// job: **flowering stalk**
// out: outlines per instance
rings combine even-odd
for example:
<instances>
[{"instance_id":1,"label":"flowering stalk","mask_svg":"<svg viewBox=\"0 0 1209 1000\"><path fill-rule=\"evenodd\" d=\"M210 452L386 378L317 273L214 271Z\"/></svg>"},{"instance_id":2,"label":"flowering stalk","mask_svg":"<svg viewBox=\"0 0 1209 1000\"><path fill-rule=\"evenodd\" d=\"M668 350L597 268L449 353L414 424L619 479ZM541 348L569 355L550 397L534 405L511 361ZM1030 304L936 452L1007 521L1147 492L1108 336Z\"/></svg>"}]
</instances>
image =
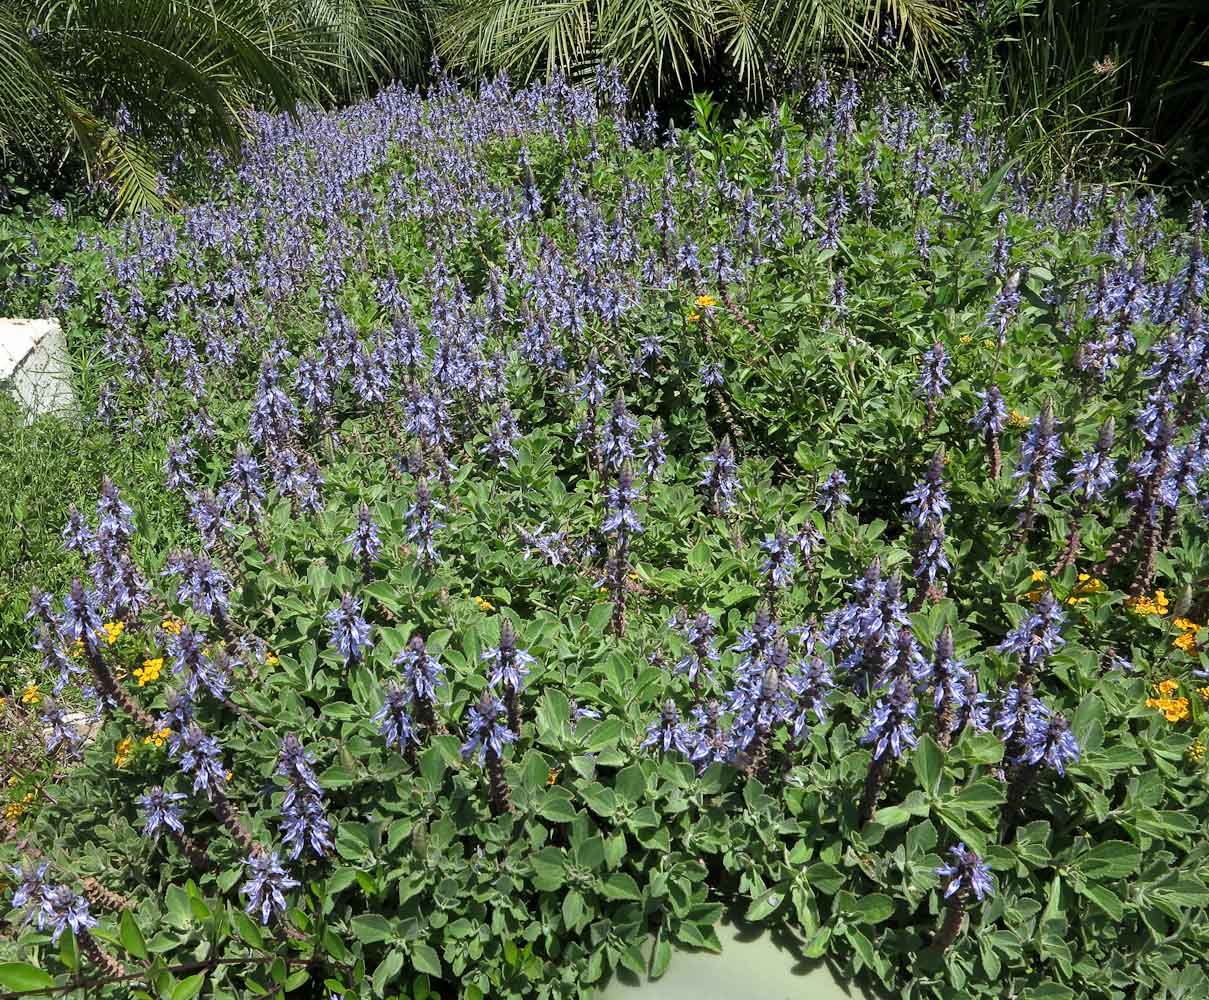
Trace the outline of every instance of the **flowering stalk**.
<instances>
[{"instance_id":1,"label":"flowering stalk","mask_svg":"<svg viewBox=\"0 0 1209 1000\"><path fill-rule=\"evenodd\" d=\"M981 400L982 404L971 421L972 426L982 434L988 456L991 480L998 480L1002 467L1002 456L999 438L1006 424L1007 418L1007 411L1002 394L996 385L990 385L985 392L978 392L974 394Z\"/></svg>"},{"instance_id":2,"label":"flowering stalk","mask_svg":"<svg viewBox=\"0 0 1209 1000\"><path fill-rule=\"evenodd\" d=\"M782 527L778 527L775 533L761 542L760 548L767 554L760 570L764 574L765 594L770 616L775 619L778 591L791 585L797 560L788 535Z\"/></svg>"},{"instance_id":3,"label":"flowering stalk","mask_svg":"<svg viewBox=\"0 0 1209 1000\"><path fill-rule=\"evenodd\" d=\"M917 582L915 593L907 610L913 612L920 610L929 596L939 599L943 594L943 584L937 585L937 577L942 573L948 573L950 566L944 551L945 534L943 520L944 514L951 508L944 488L943 473L945 457L942 447L935 451L924 477L903 501L909 508L909 518L915 529L912 572Z\"/></svg>"},{"instance_id":4,"label":"flowering stalk","mask_svg":"<svg viewBox=\"0 0 1209 1000\"><path fill-rule=\"evenodd\" d=\"M947 750L959 725L961 710L968 700L965 681L970 676L962 661L956 658L955 647L951 626L946 625L937 641L930 676L934 694L934 705L936 709L934 734L939 747Z\"/></svg>"},{"instance_id":5,"label":"flowering stalk","mask_svg":"<svg viewBox=\"0 0 1209 1000\"><path fill-rule=\"evenodd\" d=\"M1116 480L1116 467L1111 455L1115 434L1115 419L1110 416L1101 427L1095 448L1085 452L1072 468L1073 479L1070 491L1078 497L1078 504L1072 516L1072 522L1063 554L1053 572L1056 577L1073 563L1080 546L1080 523L1092 503L1103 497Z\"/></svg>"},{"instance_id":6,"label":"flowering stalk","mask_svg":"<svg viewBox=\"0 0 1209 1000\"><path fill-rule=\"evenodd\" d=\"M730 511L734 505L739 486L735 456L729 438L724 437L714 452L706 456L704 461L708 468L699 485L705 487L710 513L720 516Z\"/></svg>"},{"instance_id":7,"label":"flowering stalk","mask_svg":"<svg viewBox=\"0 0 1209 1000\"><path fill-rule=\"evenodd\" d=\"M994 889L989 867L976 852L966 849L962 842L950 849L951 862L940 866L934 871L938 876L949 879L944 891L945 915L942 925L931 945L935 950L943 952L953 944L962 929L970 895L980 901L993 894Z\"/></svg>"},{"instance_id":8,"label":"flowering stalk","mask_svg":"<svg viewBox=\"0 0 1209 1000\"><path fill-rule=\"evenodd\" d=\"M875 808L889 767L906 749L914 748L918 742L914 727L916 704L908 677L898 677L887 697L879 698L874 707L869 729L861 739L862 744L873 744L873 755L867 774L858 816L861 826L870 820Z\"/></svg>"},{"instance_id":9,"label":"flowering stalk","mask_svg":"<svg viewBox=\"0 0 1209 1000\"><path fill-rule=\"evenodd\" d=\"M85 928L76 934L76 939L82 953L95 965L104 970L108 976L117 977L122 977L126 976L126 970L121 962L100 948L95 939Z\"/></svg>"},{"instance_id":10,"label":"flowering stalk","mask_svg":"<svg viewBox=\"0 0 1209 1000\"><path fill-rule=\"evenodd\" d=\"M683 635L691 647L691 651L677 662L674 668L674 673L686 675L694 695L699 690L701 674L712 681L709 665L718 663L720 658L714 641L716 628L713 618L706 612L702 611L693 619L684 624Z\"/></svg>"},{"instance_id":11,"label":"flowering stalk","mask_svg":"<svg viewBox=\"0 0 1209 1000\"><path fill-rule=\"evenodd\" d=\"M92 905L102 907L113 912L121 912L132 908L131 902L124 897L102 885L98 880L92 877L86 877L81 880L81 884L84 894Z\"/></svg>"},{"instance_id":12,"label":"flowering stalk","mask_svg":"<svg viewBox=\"0 0 1209 1000\"><path fill-rule=\"evenodd\" d=\"M536 660L527 650L518 649L516 633L509 619L501 617L499 646L481 653L481 659L492 664L488 682L493 686L503 690L508 719L508 726L513 740L520 736L521 729L521 717L519 692L529 671L528 667Z\"/></svg>"},{"instance_id":13,"label":"flowering stalk","mask_svg":"<svg viewBox=\"0 0 1209 1000\"><path fill-rule=\"evenodd\" d=\"M1096 575L1101 576L1118 563L1135 547L1141 535L1144 539L1143 557L1130 592L1134 595L1141 593L1153 572L1153 563L1158 532L1156 507L1160 487L1168 469L1170 445L1174 430L1172 422L1166 414L1160 418L1150 446L1140 459L1131 465L1131 470L1142 479L1131 496L1134 509L1130 520L1114 541L1096 571Z\"/></svg>"},{"instance_id":14,"label":"flowering stalk","mask_svg":"<svg viewBox=\"0 0 1209 1000\"><path fill-rule=\"evenodd\" d=\"M358 510L356 527L344 541L350 546L353 557L360 562L363 580L367 583L371 581L374 561L381 550L381 543L376 524L367 506L363 502Z\"/></svg>"},{"instance_id":15,"label":"flowering stalk","mask_svg":"<svg viewBox=\"0 0 1209 1000\"><path fill-rule=\"evenodd\" d=\"M1037 503L1056 481L1055 464L1062 452L1055 424L1052 403L1047 399L1039 415L1027 434L1021 446L1021 458L1013 477L1026 479L1016 498L1016 504L1024 503L1024 508L1020 516L1014 541L1017 546L1026 542L1033 527Z\"/></svg>"},{"instance_id":16,"label":"flowering stalk","mask_svg":"<svg viewBox=\"0 0 1209 1000\"><path fill-rule=\"evenodd\" d=\"M160 786L154 786L136 800L143 815L143 835L157 841L161 831L166 831L197 871L207 871L209 863L205 850L186 833L181 817L181 808L176 804L187 797L181 792L169 792Z\"/></svg>"},{"instance_id":17,"label":"flowering stalk","mask_svg":"<svg viewBox=\"0 0 1209 1000\"><path fill-rule=\"evenodd\" d=\"M462 748L463 757L468 757L477 754L488 775L489 796L493 813L498 815L511 811L510 792L503 769L502 754L505 745L516 741L517 733L502 722L501 718L505 713L505 706L489 689L485 689L476 705L469 709L468 739Z\"/></svg>"},{"instance_id":18,"label":"flowering stalk","mask_svg":"<svg viewBox=\"0 0 1209 1000\"><path fill-rule=\"evenodd\" d=\"M619 471L617 484L608 491L607 498L609 514L602 525L602 532L615 538L613 550L609 558L606 579L613 605L611 628L615 636L620 637L624 634L626 605L628 593L628 554L632 535L643 531L642 524L632 506L640 494L634 484L634 478L627 464Z\"/></svg>"},{"instance_id":19,"label":"flowering stalk","mask_svg":"<svg viewBox=\"0 0 1209 1000\"><path fill-rule=\"evenodd\" d=\"M938 405L944 393L945 388L951 384L947 374L949 360L944 345L937 340L924 356L917 394L925 399L926 415L921 435L926 437L934 425L938 414Z\"/></svg>"},{"instance_id":20,"label":"flowering stalk","mask_svg":"<svg viewBox=\"0 0 1209 1000\"><path fill-rule=\"evenodd\" d=\"M748 697L740 710L738 723L749 732L749 740L743 754L743 769L748 777L766 777L769 738L773 722L777 719L778 696L781 689L784 672L788 662L788 644L783 638L776 641L769 655L769 665L762 676L758 690Z\"/></svg>"}]
</instances>

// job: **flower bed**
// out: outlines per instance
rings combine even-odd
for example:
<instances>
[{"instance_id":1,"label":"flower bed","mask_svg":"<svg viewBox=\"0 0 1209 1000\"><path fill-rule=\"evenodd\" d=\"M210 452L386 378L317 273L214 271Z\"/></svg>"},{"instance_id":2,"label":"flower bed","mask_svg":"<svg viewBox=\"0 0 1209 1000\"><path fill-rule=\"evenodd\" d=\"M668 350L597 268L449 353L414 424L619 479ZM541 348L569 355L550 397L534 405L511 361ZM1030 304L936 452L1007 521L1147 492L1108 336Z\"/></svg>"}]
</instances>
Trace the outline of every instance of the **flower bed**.
<instances>
[{"instance_id":1,"label":"flower bed","mask_svg":"<svg viewBox=\"0 0 1209 1000\"><path fill-rule=\"evenodd\" d=\"M860 101L855 84L816 88L802 108L721 131L701 98L696 128L665 137L605 75L594 87L390 90L339 115L259 120L244 163L218 174L213 200L86 239L66 269L39 269L76 343L92 336L111 375L92 402L121 462L90 512L72 511L62 537L77 579L63 594L32 594L30 685L4 706L45 726L48 754L71 768L35 796L18 775L7 816L13 904L0 987L36 991L75 981L177 1000L303 990L318 996L588 997L619 968L659 976L678 947L711 949L726 906L793 936L802 959L832 958L854 977L916 996L1125 997L1191 988L1203 977L1205 633L1208 567L1200 483L1209 455L1202 211L1185 227L1162 217L1154 198L1031 182L966 113ZM77 697L92 700L105 723L90 743L65 714ZM126 501L153 473L164 486L138 510Z\"/></svg>"}]
</instances>

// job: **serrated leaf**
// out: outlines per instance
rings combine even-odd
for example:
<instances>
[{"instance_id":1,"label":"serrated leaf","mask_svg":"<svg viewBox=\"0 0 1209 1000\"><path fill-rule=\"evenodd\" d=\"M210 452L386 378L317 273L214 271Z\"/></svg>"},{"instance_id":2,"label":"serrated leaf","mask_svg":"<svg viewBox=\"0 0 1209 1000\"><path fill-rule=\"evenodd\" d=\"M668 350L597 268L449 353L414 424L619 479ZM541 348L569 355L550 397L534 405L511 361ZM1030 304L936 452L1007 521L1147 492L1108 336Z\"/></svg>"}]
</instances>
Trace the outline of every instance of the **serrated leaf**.
<instances>
[{"instance_id":1,"label":"serrated leaf","mask_svg":"<svg viewBox=\"0 0 1209 1000\"><path fill-rule=\"evenodd\" d=\"M601 892L606 898L632 900L640 900L642 896L641 890L632 876L623 872L619 872L606 876L601 885Z\"/></svg>"},{"instance_id":2,"label":"serrated leaf","mask_svg":"<svg viewBox=\"0 0 1209 1000\"><path fill-rule=\"evenodd\" d=\"M438 978L443 975L442 963L436 951L427 944L416 942L411 945L411 957L413 965L417 970Z\"/></svg>"},{"instance_id":3,"label":"serrated leaf","mask_svg":"<svg viewBox=\"0 0 1209 1000\"><path fill-rule=\"evenodd\" d=\"M1122 899L1108 887L1096 882L1076 882L1075 887L1076 891L1090 900L1116 923L1122 919L1124 912L1124 904Z\"/></svg>"},{"instance_id":4,"label":"serrated leaf","mask_svg":"<svg viewBox=\"0 0 1209 1000\"><path fill-rule=\"evenodd\" d=\"M1140 849L1130 843L1119 840L1111 840L1098 844L1072 862L1086 877L1096 879L1113 879L1124 878L1136 872L1141 858Z\"/></svg>"},{"instance_id":5,"label":"serrated leaf","mask_svg":"<svg viewBox=\"0 0 1209 1000\"><path fill-rule=\"evenodd\" d=\"M537 809L538 814L542 817L553 822L568 823L573 822L578 813L574 806L571 793L565 789L555 787L547 790L541 797Z\"/></svg>"}]
</instances>

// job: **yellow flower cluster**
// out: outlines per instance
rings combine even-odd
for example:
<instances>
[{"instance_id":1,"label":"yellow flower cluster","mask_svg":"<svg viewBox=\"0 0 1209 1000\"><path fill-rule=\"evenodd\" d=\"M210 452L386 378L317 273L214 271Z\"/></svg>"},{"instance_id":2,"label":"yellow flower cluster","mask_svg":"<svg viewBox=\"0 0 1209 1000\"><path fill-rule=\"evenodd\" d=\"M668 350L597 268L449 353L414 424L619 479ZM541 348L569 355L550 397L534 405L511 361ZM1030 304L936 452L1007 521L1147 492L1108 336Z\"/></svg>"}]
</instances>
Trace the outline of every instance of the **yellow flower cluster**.
<instances>
[{"instance_id":1,"label":"yellow flower cluster","mask_svg":"<svg viewBox=\"0 0 1209 1000\"><path fill-rule=\"evenodd\" d=\"M132 753L133 737L126 737L119 741L115 746L115 752L113 762L116 767L121 768L128 762Z\"/></svg>"},{"instance_id":2,"label":"yellow flower cluster","mask_svg":"<svg viewBox=\"0 0 1209 1000\"><path fill-rule=\"evenodd\" d=\"M1159 697L1146 699L1146 706L1161 711L1169 723L1176 723L1189 718L1189 700L1185 697L1173 697L1179 686L1177 681L1169 678L1155 685L1154 689Z\"/></svg>"},{"instance_id":3,"label":"yellow flower cluster","mask_svg":"<svg viewBox=\"0 0 1209 1000\"><path fill-rule=\"evenodd\" d=\"M34 793L30 792L25 794L19 802L12 802L5 805L4 812L4 818L9 821L14 821L24 814L29 804L34 800Z\"/></svg>"},{"instance_id":4,"label":"yellow flower cluster","mask_svg":"<svg viewBox=\"0 0 1209 1000\"><path fill-rule=\"evenodd\" d=\"M35 705L41 702L41 698L39 685L31 683L23 690L20 701L24 704Z\"/></svg>"},{"instance_id":5,"label":"yellow flower cluster","mask_svg":"<svg viewBox=\"0 0 1209 1000\"><path fill-rule=\"evenodd\" d=\"M1192 654L1196 654L1197 637L1202 626L1186 618L1176 618L1173 623L1175 627L1181 630L1182 634L1173 640L1173 645L1184 652Z\"/></svg>"},{"instance_id":6,"label":"yellow flower cluster","mask_svg":"<svg viewBox=\"0 0 1209 1000\"><path fill-rule=\"evenodd\" d=\"M1163 590L1155 590L1154 596L1141 595L1125 599L1125 606L1132 612L1140 616L1153 615L1164 616L1168 613L1169 605L1169 600Z\"/></svg>"},{"instance_id":7,"label":"yellow flower cluster","mask_svg":"<svg viewBox=\"0 0 1209 1000\"><path fill-rule=\"evenodd\" d=\"M143 660L143 666L134 668L133 675L137 679L139 688L158 680L164 663L163 657L156 657Z\"/></svg>"},{"instance_id":8,"label":"yellow flower cluster","mask_svg":"<svg viewBox=\"0 0 1209 1000\"><path fill-rule=\"evenodd\" d=\"M162 630L172 635L179 635L183 627L183 622L177 619L171 617L167 617L162 621L160 626Z\"/></svg>"},{"instance_id":9,"label":"yellow flower cluster","mask_svg":"<svg viewBox=\"0 0 1209 1000\"><path fill-rule=\"evenodd\" d=\"M103 634L109 645L115 644L125 631L125 622L109 622L103 625Z\"/></svg>"},{"instance_id":10,"label":"yellow flower cluster","mask_svg":"<svg viewBox=\"0 0 1209 1000\"><path fill-rule=\"evenodd\" d=\"M971 335L963 335L959 339L959 341L963 346L967 346L972 343L973 339Z\"/></svg>"},{"instance_id":11,"label":"yellow flower cluster","mask_svg":"<svg viewBox=\"0 0 1209 1000\"><path fill-rule=\"evenodd\" d=\"M700 313L696 311L693 311L688 314L687 319L688 323L695 323L699 321L701 317Z\"/></svg>"},{"instance_id":12,"label":"yellow flower cluster","mask_svg":"<svg viewBox=\"0 0 1209 1000\"><path fill-rule=\"evenodd\" d=\"M698 296L695 300L695 304L702 309L717 307L718 301L716 297L707 294Z\"/></svg>"},{"instance_id":13,"label":"yellow flower cluster","mask_svg":"<svg viewBox=\"0 0 1209 1000\"><path fill-rule=\"evenodd\" d=\"M1078 574L1077 585L1073 589L1071 595L1067 597L1066 604L1071 605L1086 603L1088 599L1087 595L1101 592L1105 590L1106 586L1102 580L1085 573Z\"/></svg>"},{"instance_id":14,"label":"yellow flower cluster","mask_svg":"<svg viewBox=\"0 0 1209 1000\"><path fill-rule=\"evenodd\" d=\"M1107 589L1103 581L1086 573L1080 573L1077 578L1077 583L1064 602L1069 605L1075 605L1087 603L1088 595L1101 592ZM1048 572L1042 569L1036 569L1031 572L1030 578L1033 583L1043 583L1044 586L1032 589L1026 592L1025 597L1034 602L1040 599L1048 590Z\"/></svg>"},{"instance_id":15,"label":"yellow flower cluster","mask_svg":"<svg viewBox=\"0 0 1209 1000\"><path fill-rule=\"evenodd\" d=\"M1200 762L1204 755L1206 748L1204 742L1198 738L1192 741L1187 749L1187 755L1194 761Z\"/></svg>"},{"instance_id":16,"label":"yellow flower cluster","mask_svg":"<svg viewBox=\"0 0 1209 1000\"><path fill-rule=\"evenodd\" d=\"M1027 426L1029 422L1028 418L1016 409L1012 409L1009 414L1008 419L1009 426L1020 428Z\"/></svg>"},{"instance_id":17,"label":"yellow flower cluster","mask_svg":"<svg viewBox=\"0 0 1209 1000\"><path fill-rule=\"evenodd\" d=\"M171 736L171 729L165 727L150 735L143 738L143 745L152 745L157 749L161 748Z\"/></svg>"},{"instance_id":18,"label":"yellow flower cluster","mask_svg":"<svg viewBox=\"0 0 1209 1000\"><path fill-rule=\"evenodd\" d=\"M481 611L488 612L494 610L494 606L484 598L480 596L476 596L474 599L476 604Z\"/></svg>"}]
</instances>

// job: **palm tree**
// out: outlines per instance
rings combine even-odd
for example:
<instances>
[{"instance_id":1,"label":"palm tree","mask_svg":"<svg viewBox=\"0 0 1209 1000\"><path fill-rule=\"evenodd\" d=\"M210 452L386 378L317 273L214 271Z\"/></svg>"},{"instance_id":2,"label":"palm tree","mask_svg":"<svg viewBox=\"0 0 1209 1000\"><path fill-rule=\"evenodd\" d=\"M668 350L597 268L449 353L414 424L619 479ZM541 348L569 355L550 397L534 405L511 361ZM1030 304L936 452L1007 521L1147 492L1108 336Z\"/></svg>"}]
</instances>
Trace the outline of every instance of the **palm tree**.
<instances>
[{"instance_id":1,"label":"palm tree","mask_svg":"<svg viewBox=\"0 0 1209 1000\"><path fill-rule=\"evenodd\" d=\"M437 30L439 52L450 64L475 74L503 70L522 80L558 71L575 80L590 74L602 63L616 63L627 85L655 96L688 88L720 66L753 97L762 97L775 83L775 66L792 67L828 51L851 59L870 49L888 26L912 59L933 70L934 46L948 39L957 21L956 0L451 0Z\"/></svg>"},{"instance_id":2,"label":"palm tree","mask_svg":"<svg viewBox=\"0 0 1209 1000\"><path fill-rule=\"evenodd\" d=\"M353 98L383 77L416 72L424 63L428 47L427 22L420 7L405 0L9 0L0 10L0 156L20 150L79 156L90 177L112 189L118 210L131 211L160 203L167 197L157 166L167 152L188 143L238 145L242 134L242 111L254 106L291 111L298 103Z\"/></svg>"}]
</instances>

